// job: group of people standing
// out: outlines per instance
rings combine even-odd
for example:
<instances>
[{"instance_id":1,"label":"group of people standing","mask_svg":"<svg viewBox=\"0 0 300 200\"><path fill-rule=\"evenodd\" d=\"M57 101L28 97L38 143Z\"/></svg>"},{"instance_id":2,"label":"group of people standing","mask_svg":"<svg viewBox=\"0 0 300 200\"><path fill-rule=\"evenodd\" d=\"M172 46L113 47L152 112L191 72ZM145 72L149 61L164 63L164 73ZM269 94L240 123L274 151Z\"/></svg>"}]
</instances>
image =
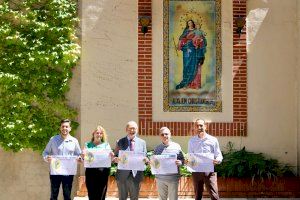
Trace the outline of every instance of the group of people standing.
<instances>
[{"instance_id":1,"label":"group of people standing","mask_svg":"<svg viewBox=\"0 0 300 200\"><path fill-rule=\"evenodd\" d=\"M104 128L99 126L93 131L91 141L85 143L85 148L81 150L77 139L73 137L69 134L71 130L71 121L67 119L61 121L60 132L61 133L51 138L43 153L43 157L46 162L50 162L53 156L59 155L66 156L78 156L78 163L82 160L86 149L92 148L112 150L107 140L107 134ZM217 139L206 132L206 128L205 121L201 119L197 119L194 124L195 135L189 140L188 147L188 153L210 153L214 155L213 164L219 164L223 159ZM149 160L146 155L147 151L146 142L142 139L138 137L138 127L137 123L133 121L129 121L126 126L126 131L127 135L116 142L116 147L111 153L112 162L119 163L118 155L120 150L126 151L143 152L145 156L144 162L149 165ZM118 169L116 173L116 177L119 199L126 200L129 194L130 200L138 200L141 182L143 179L143 171L129 170L122 170ZM105 199L107 189L107 185L110 168L86 168L85 174L86 176L86 184L88 192L88 196L90 200L99 200ZM205 185L210 195L211 199L219 199L216 172L193 172L192 174L196 200L202 199L203 185ZM175 174L163 174L155 175L158 189L158 195L160 200L178 200L178 187L180 175L179 171ZM169 151L176 152L177 156L175 163L178 167L190 161L184 159L180 145L171 140L171 131L166 127L162 127L159 132L161 143L154 150L154 155L159 155ZM74 175L50 175L51 191L51 200L57 200L60 185L62 184L64 200L70 200L73 179Z\"/></svg>"}]
</instances>

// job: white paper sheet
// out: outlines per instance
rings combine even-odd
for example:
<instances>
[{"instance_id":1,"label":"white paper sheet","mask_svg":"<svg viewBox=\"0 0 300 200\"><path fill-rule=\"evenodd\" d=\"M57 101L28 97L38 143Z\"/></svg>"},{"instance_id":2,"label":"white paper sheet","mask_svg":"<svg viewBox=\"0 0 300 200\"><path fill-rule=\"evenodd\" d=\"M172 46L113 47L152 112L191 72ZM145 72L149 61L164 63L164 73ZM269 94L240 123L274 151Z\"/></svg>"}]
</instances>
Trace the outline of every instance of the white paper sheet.
<instances>
[{"instance_id":1,"label":"white paper sheet","mask_svg":"<svg viewBox=\"0 0 300 200\"><path fill-rule=\"evenodd\" d=\"M145 153L141 152L126 151L120 150L119 153L118 169L125 170L131 170L144 171L145 169L145 165L144 161L143 161L145 157Z\"/></svg>"},{"instance_id":2,"label":"white paper sheet","mask_svg":"<svg viewBox=\"0 0 300 200\"><path fill-rule=\"evenodd\" d=\"M152 174L173 174L178 173L178 168L175 162L177 159L177 155L175 154L163 154L161 155L155 155L151 156L150 161L151 170Z\"/></svg>"},{"instance_id":3,"label":"white paper sheet","mask_svg":"<svg viewBox=\"0 0 300 200\"><path fill-rule=\"evenodd\" d=\"M76 158L79 156L51 156L52 158L50 164L50 174L53 175L76 175L77 171L77 162Z\"/></svg>"},{"instance_id":4,"label":"white paper sheet","mask_svg":"<svg viewBox=\"0 0 300 200\"><path fill-rule=\"evenodd\" d=\"M111 155L110 157L111 150L103 149L86 149L85 155L84 158L84 167L87 168L94 168L107 167L111 167Z\"/></svg>"},{"instance_id":5,"label":"white paper sheet","mask_svg":"<svg viewBox=\"0 0 300 200\"><path fill-rule=\"evenodd\" d=\"M188 161L187 165L187 169L192 172L214 172L213 155L209 154L197 153L188 153L187 159Z\"/></svg>"}]
</instances>

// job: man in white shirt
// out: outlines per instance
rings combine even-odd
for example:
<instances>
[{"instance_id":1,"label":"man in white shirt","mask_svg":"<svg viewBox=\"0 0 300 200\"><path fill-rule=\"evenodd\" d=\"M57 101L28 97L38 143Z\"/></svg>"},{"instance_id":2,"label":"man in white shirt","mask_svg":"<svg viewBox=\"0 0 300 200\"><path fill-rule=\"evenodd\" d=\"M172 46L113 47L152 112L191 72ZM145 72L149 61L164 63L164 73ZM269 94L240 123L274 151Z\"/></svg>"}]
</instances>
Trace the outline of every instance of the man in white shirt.
<instances>
[{"instance_id":1,"label":"man in white shirt","mask_svg":"<svg viewBox=\"0 0 300 200\"><path fill-rule=\"evenodd\" d=\"M206 128L205 121L201 119L196 119L194 130L196 135L189 140L188 147L188 153L195 153L212 154L214 157L213 164L221 164L223 157L219 146L218 139L206 133ZM195 195L195 200L199 200L202 199L203 187L204 183L210 195L211 199L219 199L217 183L217 176L215 172L193 172L192 175L194 187Z\"/></svg>"},{"instance_id":2,"label":"man in white shirt","mask_svg":"<svg viewBox=\"0 0 300 200\"><path fill-rule=\"evenodd\" d=\"M80 159L81 150L79 145L78 140L70 135L71 127L71 121L68 119L62 119L60 126L60 134L55 135L51 138L42 154L45 161L47 162L51 162L53 156L78 156L78 159ZM74 175L50 175L51 191L51 195L50 200L57 200L59 192L60 185L62 185L64 200L71 200L71 193Z\"/></svg>"}]
</instances>

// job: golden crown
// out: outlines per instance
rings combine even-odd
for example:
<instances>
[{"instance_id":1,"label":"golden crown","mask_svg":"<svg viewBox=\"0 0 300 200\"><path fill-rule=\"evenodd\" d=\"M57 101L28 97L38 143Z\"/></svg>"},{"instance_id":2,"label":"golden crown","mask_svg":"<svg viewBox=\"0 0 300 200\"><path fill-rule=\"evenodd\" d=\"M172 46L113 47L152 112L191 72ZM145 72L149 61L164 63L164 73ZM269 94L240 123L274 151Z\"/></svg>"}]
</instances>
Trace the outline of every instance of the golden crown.
<instances>
[{"instance_id":1,"label":"golden crown","mask_svg":"<svg viewBox=\"0 0 300 200\"><path fill-rule=\"evenodd\" d=\"M202 26L203 20L200 13L195 11L196 10L192 9L188 11L185 14L181 15L179 20L180 26L183 30L186 26L187 21L192 20L194 21L195 25L199 25L200 29Z\"/></svg>"}]
</instances>

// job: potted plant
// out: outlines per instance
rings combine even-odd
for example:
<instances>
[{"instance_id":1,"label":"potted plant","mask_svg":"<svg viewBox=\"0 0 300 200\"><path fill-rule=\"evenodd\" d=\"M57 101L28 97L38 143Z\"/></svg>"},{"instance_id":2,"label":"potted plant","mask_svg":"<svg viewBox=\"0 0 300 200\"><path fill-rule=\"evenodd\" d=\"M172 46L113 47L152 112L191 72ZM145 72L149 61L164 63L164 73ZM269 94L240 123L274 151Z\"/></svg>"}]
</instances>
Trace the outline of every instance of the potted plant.
<instances>
[{"instance_id":1,"label":"potted plant","mask_svg":"<svg viewBox=\"0 0 300 200\"><path fill-rule=\"evenodd\" d=\"M216 170L218 174L218 183L220 196L225 197L299 197L300 193L297 188L300 188L300 182L293 172L291 166L279 163L277 159L268 158L261 153L248 152L245 147L239 150L235 149L233 143L229 142L227 146L227 151L223 153L223 160L221 164L216 166Z\"/></svg>"}]
</instances>

